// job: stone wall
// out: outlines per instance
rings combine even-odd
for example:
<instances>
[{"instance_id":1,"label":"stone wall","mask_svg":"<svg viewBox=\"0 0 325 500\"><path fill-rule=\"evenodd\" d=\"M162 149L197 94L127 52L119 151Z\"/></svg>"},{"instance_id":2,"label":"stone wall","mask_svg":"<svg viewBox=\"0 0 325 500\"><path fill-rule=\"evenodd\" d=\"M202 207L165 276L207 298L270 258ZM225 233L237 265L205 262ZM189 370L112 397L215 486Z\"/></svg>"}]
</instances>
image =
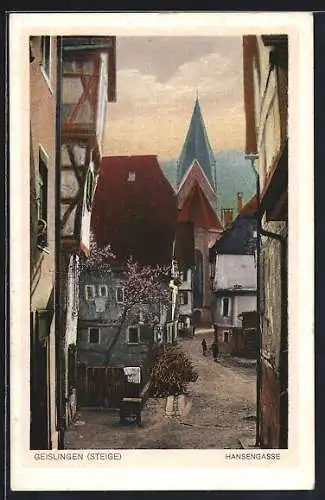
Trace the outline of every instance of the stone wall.
<instances>
[{"instance_id":1,"label":"stone wall","mask_svg":"<svg viewBox=\"0 0 325 500\"><path fill-rule=\"evenodd\" d=\"M283 365L283 351L287 344L287 313L283 307L287 300L287 287L282 282L282 274L287 274L287 264L281 253L281 243L274 239L262 236L261 249L261 281L260 285L261 315L261 353L260 432L261 443L264 447L279 448L281 444L280 439L280 393L287 388L287 367ZM269 231L275 232L286 239L288 230L286 222L267 222L263 220L263 227ZM287 420L287 409L284 408L281 418L282 426Z\"/></svg>"}]
</instances>

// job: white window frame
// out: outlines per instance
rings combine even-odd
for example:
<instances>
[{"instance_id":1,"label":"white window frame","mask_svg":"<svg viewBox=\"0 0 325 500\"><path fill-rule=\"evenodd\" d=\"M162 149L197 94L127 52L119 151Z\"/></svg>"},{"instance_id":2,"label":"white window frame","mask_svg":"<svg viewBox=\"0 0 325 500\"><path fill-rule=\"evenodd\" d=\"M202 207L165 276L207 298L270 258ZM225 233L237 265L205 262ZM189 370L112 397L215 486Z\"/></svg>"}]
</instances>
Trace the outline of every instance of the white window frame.
<instances>
[{"instance_id":1,"label":"white window frame","mask_svg":"<svg viewBox=\"0 0 325 500\"><path fill-rule=\"evenodd\" d=\"M85 298L87 301L94 300L96 296L96 290L94 285L85 285L85 290L84 288L85 294ZM89 295L88 290L91 289L93 293L91 297L89 297Z\"/></svg>"},{"instance_id":2,"label":"white window frame","mask_svg":"<svg viewBox=\"0 0 325 500\"><path fill-rule=\"evenodd\" d=\"M99 327L88 327L88 343L91 344L89 343L93 344L97 344L97 345L101 344L101 328ZM98 342L90 342L90 330L92 330L93 329L97 329L98 331Z\"/></svg>"},{"instance_id":3,"label":"white window frame","mask_svg":"<svg viewBox=\"0 0 325 500\"><path fill-rule=\"evenodd\" d=\"M40 65L42 74L48 86L51 93L54 91L52 91L51 80L51 76L52 56L52 40L50 36L47 37L41 36L41 63ZM44 65L43 52L43 41L45 38L49 38L49 70L48 74L47 72Z\"/></svg>"},{"instance_id":4,"label":"white window frame","mask_svg":"<svg viewBox=\"0 0 325 500\"><path fill-rule=\"evenodd\" d=\"M136 345L140 343L141 343L140 332L140 326L138 325L129 325L127 329L127 343L132 345ZM137 329L138 339L138 341L136 342L130 342L130 330L133 329Z\"/></svg>"},{"instance_id":5,"label":"white window frame","mask_svg":"<svg viewBox=\"0 0 325 500\"><path fill-rule=\"evenodd\" d=\"M231 314L231 297L222 297L221 300L221 316L225 318L229 318ZM224 313L224 301L227 300L228 300L228 313L226 316Z\"/></svg>"},{"instance_id":6,"label":"white window frame","mask_svg":"<svg viewBox=\"0 0 325 500\"><path fill-rule=\"evenodd\" d=\"M116 289L115 293L116 297L116 302L119 304L124 304L125 300L125 290L124 286L117 286ZM122 301L118 300L118 290L121 289L122 291L123 298Z\"/></svg>"},{"instance_id":7,"label":"white window frame","mask_svg":"<svg viewBox=\"0 0 325 500\"><path fill-rule=\"evenodd\" d=\"M107 285L103 284L99 284L101 285L98 285L98 297L108 297L108 289ZM105 289L105 294L102 294L102 291L101 291L104 287Z\"/></svg>"}]
</instances>

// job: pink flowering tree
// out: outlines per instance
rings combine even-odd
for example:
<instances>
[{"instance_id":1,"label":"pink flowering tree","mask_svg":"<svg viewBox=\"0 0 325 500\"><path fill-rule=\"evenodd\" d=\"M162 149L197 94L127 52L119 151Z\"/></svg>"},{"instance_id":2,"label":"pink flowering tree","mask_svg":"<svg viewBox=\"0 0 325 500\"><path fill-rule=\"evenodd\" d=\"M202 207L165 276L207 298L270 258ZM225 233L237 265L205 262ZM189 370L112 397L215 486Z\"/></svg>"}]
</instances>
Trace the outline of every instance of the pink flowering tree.
<instances>
[{"instance_id":1,"label":"pink flowering tree","mask_svg":"<svg viewBox=\"0 0 325 500\"><path fill-rule=\"evenodd\" d=\"M144 324L153 326L159 319L161 307L166 307L170 304L171 296L169 287L170 275L170 266L154 266L146 265L142 266L132 258L129 258L122 273L121 281L121 285L124 289L124 299L117 331L110 345L106 358L106 363L109 362L113 349L119 338L126 321L130 321L141 314ZM80 274L84 271L100 273L106 274L112 270L112 266L116 258L110 245L108 245L102 248L97 245L94 235L91 233L90 244L90 254L87 259L83 259L80 264Z\"/></svg>"},{"instance_id":2,"label":"pink flowering tree","mask_svg":"<svg viewBox=\"0 0 325 500\"><path fill-rule=\"evenodd\" d=\"M85 257L81 260L79 268L79 272L86 271L93 271L106 272L111 270L111 263L116 257L112 250L110 245L103 247L98 247L98 246L93 233L91 231L90 236L90 252L89 257Z\"/></svg>"},{"instance_id":3,"label":"pink flowering tree","mask_svg":"<svg viewBox=\"0 0 325 500\"><path fill-rule=\"evenodd\" d=\"M160 311L161 307L167 307L170 303L170 292L169 288L170 270L169 266L148 266L150 265L141 266L131 258L129 258L126 265L121 284L124 288L124 298L123 309L117 331L107 353L106 359L106 363L109 363L112 351L119 338L126 321L132 320L134 317L138 317L141 312L144 324L152 326L159 321Z\"/></svg>"}]
</instances>

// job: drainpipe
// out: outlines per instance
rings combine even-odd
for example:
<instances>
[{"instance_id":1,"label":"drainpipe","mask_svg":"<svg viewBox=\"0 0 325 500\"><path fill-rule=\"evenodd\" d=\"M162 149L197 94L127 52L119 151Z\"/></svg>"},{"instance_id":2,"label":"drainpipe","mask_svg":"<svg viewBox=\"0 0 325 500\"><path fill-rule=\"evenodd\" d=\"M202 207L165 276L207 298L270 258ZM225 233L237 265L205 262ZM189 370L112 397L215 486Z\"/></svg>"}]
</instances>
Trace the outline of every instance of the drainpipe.
<instances>
[{"instance_id":1,"label":"drainpipe","mask_svg":"<svg viewBox=\"0 0 325 500\"><path fill-rule=\"evenodd\" d=\"M58 445L58 449L64 449L65 411L65 406L64 363L64 343L62 315L61 300L61 260L60 256L61 250L61 239L60 228L61 216L60 212L61 194L61 109L62 87L62 37L57 36L57 54L56 109L56 143L55 176L55 225L56 229L55 246L55 341L56 375L56 395L57 417Z\"/></svg>"},{"instance_id":2,"label":"drainpipe","mask_svg":"<svg viewBox=\"0 0 325 500\"><path fill-rule=\"evenodd\" d=\"M288 361L287 330L287 276L286 272L287 264L287 256L286 239L277 233L269 231L263 228L262 224L260 206L261 199L260 192L260 184L259 173L254 164L259 155L255 154L247 154L246 159L251 159L251 165L256 178L257 218L257 299L258 325L257 368L257 403L256 426L256 446L260 446L261 442L260 429L260 417L261 403L260 399L261 379L261 359L262 355L261 348L261 338L262 334L261 325L260 288L259 290L260 278L260 257L261 253L260 242L260 236L264 236L271 239L277 240L280 244L280 258L281 274L280 278L281 284L281 324L280 347L280 421L282 425L280 425L280 448L287 448L288 412L288 406L287 399L283 407L281 403L281 398L287 398L287 372Z\"/></svg>"},{"instance_id":3,"label":"drainpipe","mask_svg":"<svg viewBox=\"0 0 325 500\"><path fill-rule=\"evenodd\" d=\"M256 178L256 192L257 206L256 229L257 234L256 243L256 250L257 256L256 260L257 272L257 279L256 296L258 320L257 329L257 346L256 369L256 427L255 446L260 447L260 413L261 405L260 400L261 378L261 324L260 291L259 287L260 281L260 239L261 231L260 206L260 183L259 174L255 166L255 162L258 158L258 154L249 153L244 158L251 161L251 166Z\"/></svg>"}]
</instances>

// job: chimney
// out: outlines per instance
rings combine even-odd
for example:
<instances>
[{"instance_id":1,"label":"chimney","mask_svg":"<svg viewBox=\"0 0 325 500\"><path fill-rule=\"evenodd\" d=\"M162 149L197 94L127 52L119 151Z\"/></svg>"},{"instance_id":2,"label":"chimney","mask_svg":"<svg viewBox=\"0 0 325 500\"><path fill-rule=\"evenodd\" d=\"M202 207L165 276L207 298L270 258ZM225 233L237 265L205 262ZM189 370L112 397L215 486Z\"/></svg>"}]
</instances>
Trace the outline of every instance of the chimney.
<instances>
[{"instance_id":1,"label":"chimney","mask_svg":"<svg viewBox=\"0 0 325 500\"><path fill-rule=\"evenodd\" d=\"M233 209L223 209L223 224L225 229L231 225L233 221Z\"/></svg>"},{"instance_id":2,"label":"chimney","mask_svg":"<svg viewBox=\"0 0 325 500\"><path fill-rule=\"evenodd\" d=\"M243 194L242 192L238 192L237 195L237 216L240 213L243 207Z\"/></svg>"}]
</instances>

